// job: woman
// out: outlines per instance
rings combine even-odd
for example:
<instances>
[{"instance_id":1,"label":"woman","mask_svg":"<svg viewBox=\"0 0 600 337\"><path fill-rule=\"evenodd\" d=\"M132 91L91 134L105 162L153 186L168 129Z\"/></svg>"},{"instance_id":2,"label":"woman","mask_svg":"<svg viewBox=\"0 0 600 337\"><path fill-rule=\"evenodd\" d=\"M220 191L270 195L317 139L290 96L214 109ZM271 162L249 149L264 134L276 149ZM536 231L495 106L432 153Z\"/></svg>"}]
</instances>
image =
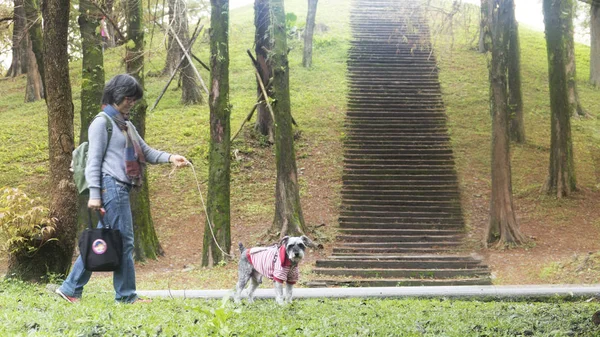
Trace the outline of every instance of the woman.
<instances>
[{"instance_id":1,"label":"woman","mask_svg":"<svg viewBox=\"0 0 600 337\"><path fill-rule=\"evenodd\" d=\"M112 228L120 229L123 240L123 253L121 265L113 274L113 283L116 294L116 301L126 303L145 302L150 300L142 300L136 295L135 274L133 257L134 239L133 224L129 196L130 189L141 186L144 166L147 162L153 164L170 162L177 167L185 166L188 162L185 157L156 150L147 145L129 120L129 112L134 105L143 95L142 87L132 76L125 74L114 76L105 86L102 101L104 108L103 112L110 117L113 126L109 144L105 118L95 118L90 125L88 132L89 143L88 158L85 173L90 192L88 207L93 210L105 210L104 222ZM56 289L56 293L69 302L78 302L82 295L83 288L90 279L92 272L85 270L81 256L79 256L66 280Z\"/></svg>"}]
</instances>

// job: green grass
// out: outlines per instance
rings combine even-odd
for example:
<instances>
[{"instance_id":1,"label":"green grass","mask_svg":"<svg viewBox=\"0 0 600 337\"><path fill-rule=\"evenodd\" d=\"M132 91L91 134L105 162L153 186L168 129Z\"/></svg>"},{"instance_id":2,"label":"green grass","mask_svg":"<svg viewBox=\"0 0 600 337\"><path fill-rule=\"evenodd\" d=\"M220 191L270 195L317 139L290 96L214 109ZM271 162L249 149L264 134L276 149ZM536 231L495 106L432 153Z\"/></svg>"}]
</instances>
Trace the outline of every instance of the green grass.
<instances>
[{"instance_id":1,"label":"green grass","mask_svg":"<svg viewBox=\"0 0 600 337\"><path fill-rule=\"evenodd\" d=\"M291 305L281 308L272 300L258 300L253 304L236 306L230 301L190 299L155 299L152 303L127 305L113 303L111 293L91 292L78 304L71 305L47 292L44 288L23 283L4 281L0 283L0 336L7 336L372 336L453 336L458 337L479 336L596 336L599 332L590 319L599 306L596 302L549 300L538 302L506 302L475 300L470 301L443 299L324 299L297 300Z\"/></svg>"}]
</instances>

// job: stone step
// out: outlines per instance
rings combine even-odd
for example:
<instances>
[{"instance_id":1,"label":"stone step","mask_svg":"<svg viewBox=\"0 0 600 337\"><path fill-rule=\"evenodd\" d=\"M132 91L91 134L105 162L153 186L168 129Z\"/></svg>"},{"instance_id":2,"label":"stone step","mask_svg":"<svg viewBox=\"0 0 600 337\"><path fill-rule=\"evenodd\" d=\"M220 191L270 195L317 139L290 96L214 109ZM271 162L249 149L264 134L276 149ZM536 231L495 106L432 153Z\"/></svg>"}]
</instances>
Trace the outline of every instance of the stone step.
<instances>
[{"instance_id":1,"label":"stone step","mask_svg":"<svg viewBox=\"0 0 600 337\"><path fill-rule=\"evenodd\" d=\"M313 273L331 276L349 276L367 278L407 278L430 279L443 279L463 277L467 277L471 278L478 277L484 277L490 274L489 268L457 269L422 269L418 268L412 269L392 269L384 268L362 269L334 268L323 268L317 267L313 269Z\"/></svg>"},{"instance_id":2,"label":"stone step","mask_svg":"<svg viewBox=\"0 0 600 337\"><path fill-rule=\"evenodd\" d=\"M372 163L375 165L386 165L390 166L397 165L437 165L441 166L454 165L453 159L447 158L436 159L422 158L387 158L383 159L371 158L358 157L354 158L347 158L343 160L344 164L365 164Z\"/></svg>"},{"instance_id":3,"label":"stone step","mask_svg":"<svg viewBox=\"0 0 600 337\"><path fill-rule=\"evenodd\" d=\"M454 167L448 165L442 166L426 165L412 166L408 165L391 167L383 165L372 166L364 165L358 165L348 164L343 170L343 174L344 176L352 174L359 175L412 175L423 174L446 175L454 175L456 178L456 173Z\"/></svg>"},{"instance_id":4,"label":"stone step","mask_svg":"<svg viewBox=\"0 0 600 337\"><path fill-rule=\"evenodd\" d=\"M451 251L454 251L455 247L387 247L383 248L379 247L352 247L340 246L333 249L333 254L371 254L375 255L390 254L426 254L447 253Z\"/></svg>"},{"instance_id":5,"label":"stone step","mask_svg":"<svg viewBox=\"0 0 600 337\"><path fill-rule=\"evenodd\" d=\"M304 284L306 287L389 287L412 286L454 286L477 285L492 285L491 277L481 276L483 277L465 278L458 278L454 279L450 278L444 279L426 279L404 278L385 279L377 278L372 279L368 278L336 279L323 279L310 281Z\"/></svg>"},{"instance_id":6,"label":"stone step","mask_svg":"<svg viewBox=\"0 0 600 337\"><path fill-rule=\"evenodd\" d=\"M340 235L336 236L336 240L346 243L383 243L414 243L416 242L425 244L425 243L434 245L440 243L445 245L453 243L460 244L461 236L459 235L424 235L419 235Z\"/></svg>"},{"instance_id":7,"label":"stone step","mask_svg":"<svg viewBox=\"0 0 600 337\"><path fill-rule=\"evenodd\" d=\"M441 217L433 215L429 215L428 217L406 217L406 214L386 217L373 215L367 216L366 215L360 216L349 214L347 215L340 215L338 219L340 226L351 223L357 223L365 225L370 224L418 224L437 224L435 225L443 224L462 225L464 224L462 219L455 218Z\"/></svg>"},{"instance_id":8,"label":"stone step","mask_svg":"<svg viewBox=\"0 0 600 337\"><path fill-rule=\"evenodd\" d=\"M453 204L461 202L459 193L430 195L415 195L404 193L393 194L391 193L381 193L378 191L369 191L365 192L361 191L343 190L342 193L342 199L345 204L363 203L371 201L379 203L381 205L396 204L414 205L431 203L446 204Z\"/></svg>"},{"instance_id":9,"label":"stone step","mask_svg":"<svg viewBox=\"0 0 600 337\"><path fill-rule=\"evenodd\" d=\"M345 235L362 235L373 236L377 235L382 236L393 236L398 235L417 236L432 235L436 236L443 235L457 235L464 234L464 230L454 229L388 229L356 228L340 228L339 232Z\"/></svg>"},{"instance_id":10,"label":"stone step","mask_svg":"<svg viewBox=\"0 0 600 337\"><path fill-rule=\"evenodd\" d=\"M425 204L420 204L409 199L403 200L395 200L385 204L375 201L370 202L360 201L354 201L350 202L345 199L342 200L341 210L347 211L372 212L388 213L413 211L414 212L431 212L431 214L440 214L444 213L461 214L461 210L460 203L456 202L449 202L445 203L437 202L432 202Z\"/></svg>"},{"instance_id":11,"label":"stone step","mask_svg":"<svg viewBox=\"0 0 600 337\"><path fill-rule=\"evenodd\" d=\"M379 260L368 260L336 259L330 260L316 260L316 268L333 268L356 269L434 269L438 270L451 269L482 269L478 261L458 261L436 260L389 260L385 261Z\"/></svg>"},{"instance_id":12,"label":"stone step","mask_svg":"<svg viewBox=\"0 0 600 337\"><path fill-rule=\"evenodd\" d=\"M401 223L377 222L368 223L366 222L360 222L346 221L339 224L340 231L343 231L347 229L362 230L447 230L464 231L462 224L452 223L430 223L408 222Z\"/></svg>"}]
</instances>

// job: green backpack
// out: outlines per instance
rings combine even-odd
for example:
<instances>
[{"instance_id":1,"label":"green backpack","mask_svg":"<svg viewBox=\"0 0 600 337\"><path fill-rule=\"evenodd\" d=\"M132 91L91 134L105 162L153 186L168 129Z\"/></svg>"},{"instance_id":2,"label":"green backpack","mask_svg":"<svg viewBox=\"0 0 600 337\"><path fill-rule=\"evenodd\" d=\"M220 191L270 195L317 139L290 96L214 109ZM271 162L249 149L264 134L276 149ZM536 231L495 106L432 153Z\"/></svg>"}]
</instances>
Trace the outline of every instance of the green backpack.
<instances>
[{"instance_id":1,"label":"green backpack","mask_svg":"<svg viewBox=\"0 0 600 337\"><path fill-rule=\"evenodd\" d=\"M73 177L77 190L79 194L88 194L89 190L87 182L85 176L85 171L87 163L88 156L89 142L83 142L76 148L74 150L72 154L71 170L73 173ZM103 155L103 159L106 154L112 133L112 123L109 116L104 113L99 113L94 119L101 115L106 119L106 128L108 136L107 145Z\"/></svg>"}]
</instances>

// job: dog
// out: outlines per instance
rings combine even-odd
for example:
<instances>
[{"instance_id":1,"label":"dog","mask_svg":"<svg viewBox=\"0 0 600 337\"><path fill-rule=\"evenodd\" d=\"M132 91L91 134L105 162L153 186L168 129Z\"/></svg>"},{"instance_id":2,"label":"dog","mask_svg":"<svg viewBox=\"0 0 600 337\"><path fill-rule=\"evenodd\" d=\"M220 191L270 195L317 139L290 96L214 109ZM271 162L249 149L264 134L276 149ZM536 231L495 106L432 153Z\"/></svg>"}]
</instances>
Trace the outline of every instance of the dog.
<instances>
[{"instance_id":1,"label":"dog","mask_svg":"<svg viewBox=\"0 0 600 337\"><path fill-rule=\"evenodd\" d=\"M299 277L299 263L304 257L306 247L315 248L314 244L307 236L293 237L286 236L280 240L279 244L268 247L256 247L247 249L239 242L239 248L241 253L238 271L238 280L234 296L234 300L237 304L241 302L241 294L250 279L251 283L247 290L248 300L251 304L254 299L254 293L257 288L262 282L263 276L273 280L274 284L276 302L281 305L292 302L293 287ZM284 297L283 290L283 283L286 282L286 291Z\"/></svg>"}]
</instances>

